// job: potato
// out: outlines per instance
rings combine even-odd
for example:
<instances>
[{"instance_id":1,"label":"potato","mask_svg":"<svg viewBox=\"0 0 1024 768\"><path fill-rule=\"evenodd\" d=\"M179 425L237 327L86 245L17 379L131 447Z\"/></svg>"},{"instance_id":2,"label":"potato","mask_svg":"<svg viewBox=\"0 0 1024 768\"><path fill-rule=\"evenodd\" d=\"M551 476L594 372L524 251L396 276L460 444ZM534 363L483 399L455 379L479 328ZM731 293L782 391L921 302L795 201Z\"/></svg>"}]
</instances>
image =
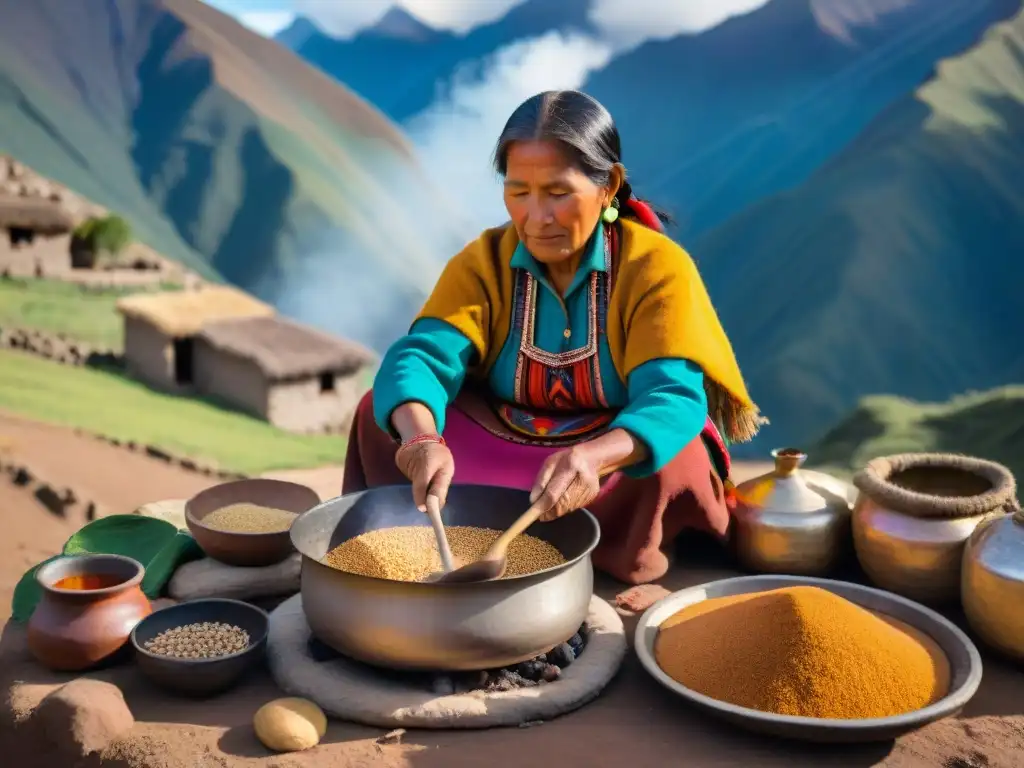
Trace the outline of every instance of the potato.
<instances>
[{"instance_id":1,"label":"potato","mask_svg":"<svg viewBox=\"0 0 1024 768\"><path fill-rule=\"evenodd\" d=\"M291 752L309 749L316 746L324 736L327 728L327 719L323 711L313 702L300 698L281 698L266 703L254 714L253 725L257 738L270 750L276 752Z\"/></svg>"}]
</instances>

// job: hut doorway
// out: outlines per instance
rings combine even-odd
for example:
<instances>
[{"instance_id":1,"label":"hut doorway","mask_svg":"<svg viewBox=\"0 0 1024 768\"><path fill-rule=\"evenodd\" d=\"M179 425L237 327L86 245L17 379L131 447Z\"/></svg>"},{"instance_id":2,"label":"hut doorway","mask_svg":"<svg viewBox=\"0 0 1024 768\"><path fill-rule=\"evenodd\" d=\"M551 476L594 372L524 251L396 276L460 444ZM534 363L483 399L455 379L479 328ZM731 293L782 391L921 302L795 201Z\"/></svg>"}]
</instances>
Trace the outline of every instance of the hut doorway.
<instances>
[{"instance_id":1,"label":"hut doorway","mask_svg":"<svg viewBox=\"0 0 1024 768\"><path fill-rule=\"evenodd\" d=\"M174 375L176 384L185 386L193 384L193 354L194 342L193 337L175 338L173 343L174 365Z\"/></svg>"},{"instance_id":2,"label":"hut doorway","mask_svg":"<svg viewBox=\"0 0 1024 768\"><path fill-rule=\"evenodd\" d=\"M21 245L30 245L34 242L35 233L32 229L21 227L10 227L8 231L10 244L13 248Z\"/></svg>"}]
</instances>

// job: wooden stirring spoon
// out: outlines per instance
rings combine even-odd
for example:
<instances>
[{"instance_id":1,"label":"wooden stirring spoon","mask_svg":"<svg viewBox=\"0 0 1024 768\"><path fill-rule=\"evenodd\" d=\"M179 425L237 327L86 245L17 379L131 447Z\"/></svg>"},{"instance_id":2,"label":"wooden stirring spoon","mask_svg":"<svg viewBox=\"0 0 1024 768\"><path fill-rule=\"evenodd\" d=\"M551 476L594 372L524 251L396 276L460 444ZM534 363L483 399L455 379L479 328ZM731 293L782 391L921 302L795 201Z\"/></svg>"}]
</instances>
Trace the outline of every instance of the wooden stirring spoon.
<instances>
[{"instance_id":1,"label":"wooden stirring spoon","mask_svg":"<svg viewBox=\"0 0 1024 768\"><path fill-rule=\"evenodd\" d=\"M431 494L426 497L425 506L437 540L440 555L445 575L455 569L455 560L449 545L441 516L439 499Z\"/></svg>"},{"instance_id":2,"label":"wooden stirring spoon","mask_svg":"<svg viewBox=\"0 0 1024 768\"><path fill-rule=\"evenodd\" d=\"M501 578L507 567L508 547L515 538L522 533L540 517L544 510L542 504L538 503L533 505L497 538L482 558L439 576L433 581L437 583L466 583L492 580Z\"/></svg>"}]
</instances>

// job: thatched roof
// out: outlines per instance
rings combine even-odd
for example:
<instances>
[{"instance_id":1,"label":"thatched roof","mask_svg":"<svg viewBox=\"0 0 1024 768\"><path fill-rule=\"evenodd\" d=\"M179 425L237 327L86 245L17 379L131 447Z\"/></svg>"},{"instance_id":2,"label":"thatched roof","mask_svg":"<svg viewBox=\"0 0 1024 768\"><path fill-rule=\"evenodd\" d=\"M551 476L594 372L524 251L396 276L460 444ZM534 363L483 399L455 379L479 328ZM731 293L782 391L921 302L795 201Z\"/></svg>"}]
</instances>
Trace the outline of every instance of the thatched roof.
<instances>
[{"instance_id":1,"label":"thatched roof","mask_svg":"<svg viewBox=\"0 0 1024 768\"><path fill-rule=\"evenodd\" d=\"M74 222L71 216L58 204L49 200L0 194L0 229L20 228L30 230L41 235L52 236L70 233L74 227Z\"/></svg>"},{"instance_id":2,"label":"thatched roof","mask_svg":"<svg viewBox=\"0 0 1024 768\"><path fill-rule=\"evenodd\" d=\"M230 286L207 286L194 291L176 291L133 295L119 300L116 306L118 311L127 318L137 319L149 323L168 336L176 337L193 336L207 323L233 318L269 316L274 314L274 309L246 293Z\"/></svg>"},{"instance_id":3,"label":"thatched roof","mask_svg":"<svg viewBox=\"0 0 1024 768\"><path fill-rule=\"evenodd\" d=\"M270 380L294 379L330 372L340 375L348 375L374 362L376 356L361 345L324 333L313 328L275 316L220 321L205 326L198 337L219 351L253 361Z\"/></svg>"}]
</instances>

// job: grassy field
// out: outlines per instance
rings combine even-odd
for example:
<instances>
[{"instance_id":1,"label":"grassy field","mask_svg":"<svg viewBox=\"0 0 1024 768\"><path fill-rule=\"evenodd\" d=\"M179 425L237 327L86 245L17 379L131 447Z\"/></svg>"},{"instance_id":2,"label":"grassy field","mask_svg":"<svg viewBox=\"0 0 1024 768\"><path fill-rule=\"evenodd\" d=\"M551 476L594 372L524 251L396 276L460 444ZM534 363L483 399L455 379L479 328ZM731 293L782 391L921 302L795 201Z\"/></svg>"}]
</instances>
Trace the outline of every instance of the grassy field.
<instances>
[{"instance_id":1,"label":"grassy field","mask_svg":"<svg viewBox=\"0 0 1024 768\"><path fill-rule=\"evenodd\" d=\"M123 342L122 320L114 309L118 298L140 291L138 288L112 289L87 289L75 284L52 280L0 280L0 327L17 327L64 334L97 347L120 350Z\"/></svg>"},{"instance_id":2,"label":"grassy field","mask_svg":"<svg viewBox=\"0 0 1024 768\"><path fill-rule=\"evenodd\" d=\"M276 469L306 468L342 462L346 443L342 437L296 435L281 431L262 421L197 400L158 393L118 374L93 369L64 366L22 353L0 350L0 409L40 421L78 428L110 437L155 445L182 456L215 463L222 469L254 474Z\"/></svg>"},{"instance_id":3,"label":"grassy field","mask_svg":"<svg viewBox=\"0 0 1024 768\"><path fill-rule=\"evenodd\" d=\"M1024 482L1024 386L1014 385L980 393L965 394L946 403L919 403L891 396L867 397L857 409L808 451L810 460L816 465L851 471L859 470L872 458L910 451L928 451L962 453L1001 462Z\"/></svg>"}]
</instances>

